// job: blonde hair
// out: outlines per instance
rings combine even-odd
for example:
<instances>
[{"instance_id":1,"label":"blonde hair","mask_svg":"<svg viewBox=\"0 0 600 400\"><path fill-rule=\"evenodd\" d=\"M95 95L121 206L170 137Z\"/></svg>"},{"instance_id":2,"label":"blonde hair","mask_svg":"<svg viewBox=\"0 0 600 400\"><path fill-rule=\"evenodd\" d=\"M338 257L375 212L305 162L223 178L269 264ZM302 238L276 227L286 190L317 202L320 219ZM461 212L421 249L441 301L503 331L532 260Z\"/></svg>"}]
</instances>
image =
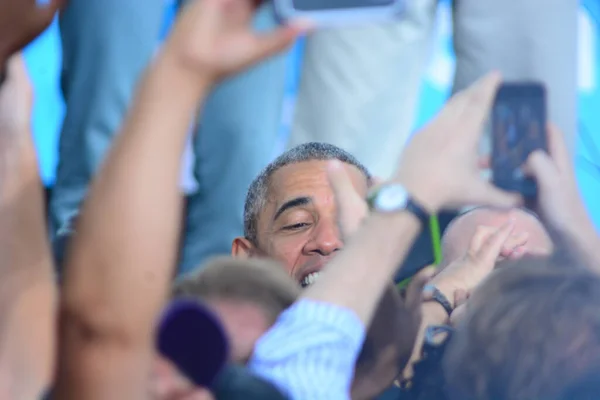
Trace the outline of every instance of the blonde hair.
<instances>
[{"instance_id":1,"label":"blonde hair","mask_svg":"<svg viewBox=\"0 0 600 400\"><path fill-rule=\"evenodd\" d=\"M204 267L183 276L174 283L172 294L174 298L190 298L204 301L217 300L230 300L254 304L258 306L266 312L274 323L280 313L293 304L300 295L301 288L284 270L282 266L277 263L262 259L249 259L241 260L228 257L219 257L207 263Z\"/></svg>"}]
</instances>

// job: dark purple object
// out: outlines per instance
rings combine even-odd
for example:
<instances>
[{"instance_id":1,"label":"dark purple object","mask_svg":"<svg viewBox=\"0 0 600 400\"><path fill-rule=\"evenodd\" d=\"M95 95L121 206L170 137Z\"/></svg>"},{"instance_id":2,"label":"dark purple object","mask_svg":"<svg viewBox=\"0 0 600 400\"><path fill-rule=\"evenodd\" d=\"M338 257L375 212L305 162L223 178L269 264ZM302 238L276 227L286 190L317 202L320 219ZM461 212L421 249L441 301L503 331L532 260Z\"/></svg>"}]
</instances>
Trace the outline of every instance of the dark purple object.
<instances>
[{"instance_id":1,"label":"dark purple object","mask_svg":"<svg viewBox=\"0 0 600 400\"><path fill-rule=\"evenodd\" d=\"M173 364L196 385L207 388L212 388L219 374L227 362L229 354L228 341L224 330L218 318L209 310L197 301L183 300L177 300L169 305L166 309L159 327L157 344L159 352Z\"/></svg>"}]
</instances>

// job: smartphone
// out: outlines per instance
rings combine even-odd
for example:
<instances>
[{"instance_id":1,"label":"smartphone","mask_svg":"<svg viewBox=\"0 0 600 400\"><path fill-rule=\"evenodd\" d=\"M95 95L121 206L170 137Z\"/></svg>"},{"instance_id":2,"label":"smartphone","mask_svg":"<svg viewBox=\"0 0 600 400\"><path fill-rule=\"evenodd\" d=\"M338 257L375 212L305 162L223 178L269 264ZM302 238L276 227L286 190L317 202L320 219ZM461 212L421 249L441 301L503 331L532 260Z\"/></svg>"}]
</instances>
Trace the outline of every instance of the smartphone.
<instances>
[{"instance_id":1,"label":"smartphone","mask_svg":"<svg viewBox=\"0 0 600 400\"><path fill-rule=\"evenodd\" d=\"M526 82L522 83L504 83L497 92L492 111L492 157L491 162L493 183L498 187L504 190L519 193L527 199L534 199L537 194L537 187L535 181L524 174L522 168L530 153L538 149L547 150L546 122L547 118L546 101L546 91L543 84L535 82Z\"/></svg>"},{"instance_id":2,"label":"smartphone","mask_svg":"<svg viewBox=\"0 0 600 400\"><path fill-rule=\"evenodd\" d=\"M293 20L305 20L309 21L317 26L333 26L357 24L362 23L377 22L399 18L402 14L405 8L405 0L274 0L274 7L277 18L282 22Z\"/></svg>"}]
</instances>

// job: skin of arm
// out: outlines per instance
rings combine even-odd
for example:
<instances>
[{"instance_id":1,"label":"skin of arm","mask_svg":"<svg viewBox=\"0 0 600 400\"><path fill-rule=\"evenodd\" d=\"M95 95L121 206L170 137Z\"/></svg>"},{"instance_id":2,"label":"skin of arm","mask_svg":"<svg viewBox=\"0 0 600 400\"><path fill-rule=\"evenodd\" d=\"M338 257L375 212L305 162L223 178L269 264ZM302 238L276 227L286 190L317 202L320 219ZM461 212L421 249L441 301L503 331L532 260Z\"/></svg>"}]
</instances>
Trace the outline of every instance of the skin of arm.
<instances>
[{"instance_id":1,"label":"skin of arm","mask_svg":"<svg viewBox=\"0 0 600 400\"><path fill-rule=\"evenodd\" d=\"M154 345L154 325L166 298L176 263L183 199L178 186L181 161L190 122L209 90L210 86L181 66L177 57L170 53L168 44L144 77L126 122L92 188L80 218L67 262L64 291L61 308L60 362L56 393L58 399L73 399L142 398Z\"/></svg>"},{"instance_id":2,"label":"skin of arm","mask_svg":"<svg viewBox=\"0 0 600 400\"><path fill-rule=\"evenodd\" d=\"M203 0L190 2L181 12L163 48L143 79L121 132L92 187L81 214L66 264L65 284L61 307L60 360L55 398L64 399L141 399L147 397L156 322L167 298L176 263L182 222L183 197L179 189L181 161L191 120L195 117L213 84L289 47L306 29L302 26L282 26L268 33L252 31L255 3L246 1Z\"/></svg>"},{"instance_id":3,"label":"skin of arm","mask_svg":"<svg viewBox=\"0 0 600 400\"><path fill-rule=\"evenodd\" d=\"M1 90L0 99L0 202L0 397L10 399L28 399L37 397L49 384L53 372L55 332L56 288L54 281L52 256L47 235L44 194L38 172L37 159L29 123L31 112L31 89L23 61L18 55L9 60L8 77Z\"/></svg>"},{"instance_id":4,"label":"skin of arm","mask_svg":"<svg viewBox=\"0 0 600 400\"><path fill-rule=\"evenodd\" d=\"M361 229L352 237L344 250L330 262L319 278L318 284L313 285L306 290L303 297L311 300L325 302L354 311L364 325L368 326L382 294L389 283L399 264L409 251L411 245L420 231L421 227L417 217L407 212L385 215L374 213L365 220Z\"/></svg>"}]
</instances>

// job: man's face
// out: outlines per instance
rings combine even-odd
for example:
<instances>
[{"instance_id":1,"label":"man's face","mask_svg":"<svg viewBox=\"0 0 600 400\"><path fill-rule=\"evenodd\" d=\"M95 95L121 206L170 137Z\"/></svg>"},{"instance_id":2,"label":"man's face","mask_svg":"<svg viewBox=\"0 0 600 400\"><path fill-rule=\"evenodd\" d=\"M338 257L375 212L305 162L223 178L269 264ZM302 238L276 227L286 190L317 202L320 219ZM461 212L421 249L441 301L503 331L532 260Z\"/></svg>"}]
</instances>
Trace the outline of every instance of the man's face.
<instances>
[{"instance_id":1,"label":"man's face","mask_svg":"<svg viewBox=\"0 0 600 400\"><path fill-rule=\"evenodd\" d=\"M334 194L328 180L326 169L327 161L308 161L285 166L273 174L271 178L267 202L258 219L258 248L252 248L249 255L269 257L283 263L290 275L304 286L311 284L317 278L318 273L334 254L337 251L343 248L343 243L338 229ZM363 173L356 167L349 165L344 165L355 187L360 194L366 196L367 190L367 180Z\"/></svg>"}]
</instances>

